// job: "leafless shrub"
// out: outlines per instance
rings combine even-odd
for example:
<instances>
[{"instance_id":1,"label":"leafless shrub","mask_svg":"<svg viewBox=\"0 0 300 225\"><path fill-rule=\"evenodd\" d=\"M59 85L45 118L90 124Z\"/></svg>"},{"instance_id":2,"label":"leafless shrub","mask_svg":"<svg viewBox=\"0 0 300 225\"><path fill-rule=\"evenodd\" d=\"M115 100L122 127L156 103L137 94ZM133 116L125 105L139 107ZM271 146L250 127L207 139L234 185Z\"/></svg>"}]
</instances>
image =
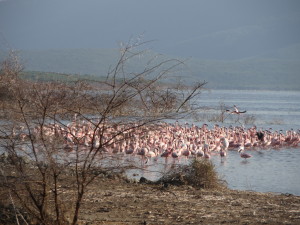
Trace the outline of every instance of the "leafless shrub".
<instances>
[{"instance_id":1,"label":"leafless shrub","mask_svg":"<svg viewBox=\"0 0 300 225\"><path fill-rule=\"evenodd\" d=\"M228 114L226 110L230 107L226 106L224 102L220 101L219 104L218 108L216 110L220 112L218 113L214 113L214 114L210 116L209 121L215 122L219 122L224 123L227 118L228 118Z\"/></svg>"},{"instance_id":2,"label":"leafless shrub","mask_svg":"<svg viewBox=\"0 0 300 225\"><path fill-rule=\"evenodd\" d=\"M225 105L225 103L221 101L220 101L218 106L213 108L211 107L204 107L200 108L197 112L194 113L193 118L197 121L204 121L215 122L219 122L224 123L226 119L227 120L229 116L227 111L226 111L229 107Z\"/></svg>"},{"instance_id":3,"label":"leafless shrub","mask_svg":"<svg viewBox=\"0 0 300 225\"><path fill-rule=\"evenodd\" d=\"M276 125L280 125L284 124L284 121L281 119L274 119L270 121L269 120L269 124Z\"/></svg>"},{"instance_id":4,"label":"leafless shrub","mask_svg":"<svg viewBox=\"0 0 300 225\"><path fill-rule=\"evenodd\" d=\"M244 124L255 124L256 119L254 115L247 115L242 119L244 120Z\"/></svg>"}]
</instances>

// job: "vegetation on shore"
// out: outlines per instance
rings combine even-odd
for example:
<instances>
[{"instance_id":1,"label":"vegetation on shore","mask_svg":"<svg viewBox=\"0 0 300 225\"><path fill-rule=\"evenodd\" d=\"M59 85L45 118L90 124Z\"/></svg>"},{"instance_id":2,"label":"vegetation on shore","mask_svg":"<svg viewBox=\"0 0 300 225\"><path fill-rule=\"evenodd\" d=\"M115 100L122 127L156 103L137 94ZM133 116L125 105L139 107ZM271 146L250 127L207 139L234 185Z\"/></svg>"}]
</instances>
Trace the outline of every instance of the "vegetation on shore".
<instances>
[{"instance_id":1,"label":"vegetation on shore","mask_svg":"<svg viewBox=\"0 0 300 225\"><path fill-rule=\"evenodd\" d=\"M23 71L20 75L21 78L27 80L41 82L70 82L68 83L75 82L85 80L90 82L94 81L98 82L105 81L105 77L101 77L85 74L87 75L68 74L49 72L29 71Z\"/></svg>"},{"instance_id":2,"label":"vegetation on shore","mask_svg":"<svg viewBox=\"0 0 300 225\"><path fill-rule=\"evenodd\" d=\"M226 186L224 181L220 180L216 171L214 165L210 160L201 158L199 159L196 158L191 161L189 165L180 165L174 164L170 171L165 174L155 183L162 184L165 186L172 185L178 185L176 186L184 185L188 185L198 189L218 189L222 188Z\"/></svg>"}]
</instances>

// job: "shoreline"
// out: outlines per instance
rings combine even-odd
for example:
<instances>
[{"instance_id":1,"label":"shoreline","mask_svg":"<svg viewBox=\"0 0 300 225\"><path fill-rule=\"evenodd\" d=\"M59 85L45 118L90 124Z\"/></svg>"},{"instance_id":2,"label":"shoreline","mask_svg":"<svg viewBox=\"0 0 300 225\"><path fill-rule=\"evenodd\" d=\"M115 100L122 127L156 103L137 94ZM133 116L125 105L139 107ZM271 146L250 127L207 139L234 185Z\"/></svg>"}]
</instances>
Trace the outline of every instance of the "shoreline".
<instances>
[{"instance_id":1,"label":"shoreline","mask_svg":"<svg viewBox=\"0 0 300 225\"><path fill-rule=\"evenodd\" d=\"M179 224L261 224L300 224L300 196L256 192L252 191L243 191L233 190L226 188L215 190L197 189L190 186L169 186L167 189L159 185L154 185L134 183L125 183L119 180L108 180L97 185L98 188L87 194L87 198L84 202L83 210L81 214L83 224Z\"/></svg>"},{"instance_id":2,"label":"shoreline","mask_svg":"<svg viewBox=\"0 0 300 225\"><path fill-rule=\"evenodd\" d=\"M300 224L300 196L288 194L270 193L266 193L251 191L232 190L226 187L222 187L217 189L200 189L187 185L170 185L166 187L160 184L150 184L134 182L123 177L117 174L111 174L107 176L100 176L89 186L88 190L84 196L78 222L79 225L94 224L120 224L136 225L145 224L149 225L168 224L178 225L185 224L294 224ZM2 185L0 186L0 224L16 224L15 217L8 194L9 190ZM62 186L60 190L64 197L63 207L70 210L74 207L71 203L72 201L72 190ZM24 210L19 209L20 212L24 214Z\"/></svg>"}]
</instances>

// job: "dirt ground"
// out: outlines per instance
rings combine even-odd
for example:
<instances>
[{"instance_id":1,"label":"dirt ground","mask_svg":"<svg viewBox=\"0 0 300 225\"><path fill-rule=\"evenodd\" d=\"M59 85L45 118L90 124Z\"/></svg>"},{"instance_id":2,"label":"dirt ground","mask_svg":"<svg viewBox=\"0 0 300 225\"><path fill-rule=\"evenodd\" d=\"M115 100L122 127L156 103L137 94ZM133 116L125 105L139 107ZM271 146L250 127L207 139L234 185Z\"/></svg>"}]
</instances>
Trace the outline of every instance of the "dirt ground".
<instances>
[{"instance_id":1,"label":"dirt ground","mask_svg":"<svg viewBox=\"0 0 300 225\"><path fill-rule=\"evenodd\" d=\"M83 202L79 225L84 224L133 225L144 224L151 225L168 224L172 225L179 224L273 224L300 224L300 196L242 191L230 190L226 188L215 190L199 190L187 185L165 187L159 184L148 184L134 183L118 178L110 178L104 177L95 181L86 194ZM9 214L9 207L7 209L8 197L2 187L0 194L0 224L16 224L14 216L8 220ZM68 194L66 190L66 203Z\"/></svg>"},{"instance_id":2,"label":"dirt ground","mask_svg":"<svg viewBox=\"0 0 300 225\"><path fill-rule=\"evenodd\" d=\"M135 184L123 182L116 180L106 180L94 185L93 191L88 193L84 202L81 218L85 224L164 224L300 224L300 196L267 194L247 191L236 191L226 189L218 190L198 190L190 186L170 186L166 188L159 185L139 184Z\"/></svg>"}]
</instances>

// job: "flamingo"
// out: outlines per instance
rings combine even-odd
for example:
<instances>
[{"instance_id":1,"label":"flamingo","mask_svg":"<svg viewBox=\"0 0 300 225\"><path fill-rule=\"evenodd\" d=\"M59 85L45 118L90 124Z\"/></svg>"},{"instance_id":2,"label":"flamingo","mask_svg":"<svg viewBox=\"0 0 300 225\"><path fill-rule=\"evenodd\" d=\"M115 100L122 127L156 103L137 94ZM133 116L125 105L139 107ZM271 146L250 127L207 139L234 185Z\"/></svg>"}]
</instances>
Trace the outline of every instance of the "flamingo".
<instances>
[{"instance_id":1,"label":"flamingo","mask_svg":"<svg viewBox=\"0 0 300 225\"><path fill-rule=\"evenodd\" d=\"M233 108L235 109L232 111L231 112L228 108L226 111L232 113L230 114L235 114L240 115L238 114L246 113L246 111L239 111L239 110L236 106L235 104Z\"/></svg>"},{"instance_id":2,"label":"flamingo","mask_svg":"<svg viewBox=\"0 0 300 225\"><path fill-rule=\"evenodd\" d=\"M220 156L223 157L225 157L227 155L226 151L221 150L220 152Z\"/></svg>"},{"instance_id":3,"label":"flamingo","mask_svg":"<svg viewBox=\"0 0 300 225\"><path fill-rule=\"evenodd\" d=\"M204 155L204 153L202 149L198 148L196 152L196 157L203 157Z\"/></svg>"},{"instance_id":4,"label":"flamingo","mask_svg":"<svg viewBox=\"0 0 300 225\"><path fill-rule=\"evenodd\" d=\"M146 155L147 162L148 162L148 158L154 158L154 161L157 161L158 159L159 152L157 148L153 149L155 150L149 150Z\"/></svg>"},{"instance_id":5,"label":"flamingo","mask_svg":"<svg viewBox=\"0 0 300 225\"><path fill-rule=\"evenodd\" d=\"M203 146L204 158L210 158L210 146L205 142L207 141L203 141Z\"/></svg>"},{"instance_id":6,"label":"flamingo","mask_svg":"<svg viewBox=\"0 0 300 225\"><path fill-rule=\"evenodd\" d=\"M171 156L174 160L175 162L176 158L179 162L179 159L180 153L176 151L172 151Z\"/></svg>"},{"instance_id":7,"label":"flamingo","mask_svg":"<svg viewBox=\"0 0 300 225\"><path fill-rule=\"evenodd\" d=\"M139 155L143 157L141 158L145 157L148 151L148 149L146 148L142 148L138 150L137 155Z\"/></svg>"},{"instance_id":8,"label":"flamingo","mask_svg":"<svg viewBox=\"0 0 300 225\"><path fill-rule=\"evenodd\" d=\"M133 154L134 153L134 149L132 148L127 149L125 150L125 154L130 155L128 154Z\"/></svg>"},{"instance_id":9,"label":"flamingo","mask_svg":"<svg viewBox=\"0 0 300 225\"><path fill-rule=\"evenodd\" d=\"M227 151L227 150L229 146L229 142L227 138L223 137L220 139L222 145L222 147L221 145L222 150Z\"/></svg>"},{"instance_id":10,"label":"flamingo","mask_svg":"<svg viewBox=\"0 0 300 225\"><path fill-rule=\"evenodd\" d=\"M187 157L185 158L188 158L190 154L190 151L187 149L183 149L185 150L182 150L181 154L185 156Z\"/></svg>"},{"instance_id":11,"label":"flamingo","mask_svg":"<svg viewBox=\"0 0 300 225\"><path fill-rule=\"evenodd\" d=\"M238 150L239 154L240 152L240 157L246 159L251 157L253 156L244 152L244 148L245 147L241 146L240 147Z\"/></svg>"},{"instance_id":12,"label":"flamingo","mask_svg":"<svg viewBox=\"0 0 300 225\"><path fill-rule=\"evenodd\" d=\"M154 150L150 150L147 152L147 156L151 158L157 156L158 154L158 150L156 147Z\"/></svg>"},{"instance_id":13,"label":"flamingo","mask_svg":"<svg viewBox=\"0 0 300 225\"><path fill-rule=\"evenodd\" d=\"M162 155L160 156L165 158L165 161L166 163L168 158L171 154L171 149L168 149L166 150L161 154Z\"/></svg>"},{"instance_id":14,"label":"flamingo","mask_svg":"<svg viewBox=\"0 0 300 225\"><path fill-rule=\"evenodd\" d=\"M251 148L253 146L252 143L247 140L246 141L244 144L245 147L247 148Z\"/></svg>"},{"instance_id":15,"label":"flamingo","mask_svg":"<svg viewBox=\"0 0 300 225\"><path fill-rule=\"evenodd\" d=\"M138 150L137 155L140 155L141 157L141 162L147 164L148 160L147 153L148 153L148 149L146 148L142 148Z\"/></svg>"},{"instance_id":16,"label":"flamingo","mask_svg":"<svg viewBox=\"0 0 300 225\"><path fill-rule=\"evenodd\" d=\"M209 152L205 152L204 154L204 158L205 158L209 159L211 156Z\"/></svg>"}]
</instances>

